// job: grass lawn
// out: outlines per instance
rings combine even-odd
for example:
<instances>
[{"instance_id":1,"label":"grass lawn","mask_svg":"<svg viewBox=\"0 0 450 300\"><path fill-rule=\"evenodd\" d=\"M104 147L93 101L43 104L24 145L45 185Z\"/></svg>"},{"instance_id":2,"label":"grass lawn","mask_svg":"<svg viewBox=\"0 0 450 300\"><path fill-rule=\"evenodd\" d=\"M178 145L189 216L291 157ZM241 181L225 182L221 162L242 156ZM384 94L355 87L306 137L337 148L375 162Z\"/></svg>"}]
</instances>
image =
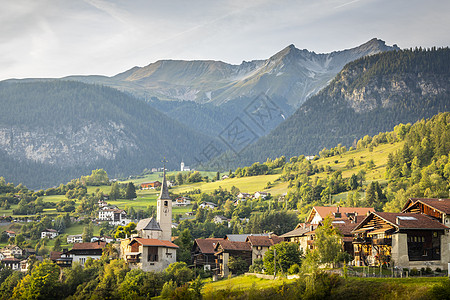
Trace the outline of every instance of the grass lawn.
<instances>
[{"instance_id":1,"label":"grass lawn","mask_svg":"<svg viewBox=\"0 0 450 300\"><path fill-rule=\"evenodd\" d=\"M264 175L247 177L235 178L231 178L214 182L203 182L188 184L183 184L183 185L174 187L172 190L175 193L181 193L191 191L195 189L199 189L203 192L210 192L221 187L230 191L233 186L237 187L241 192L252 193L259 191L267 191L272 193L271 189L265 190L266 185L269 181L273 183L277 179L281 176L278 174L271 175Z\"/></svg>"},{"instance_id":2,"label":"grass lawn","mask_svg":"<svg viewBox=\"0 0 450 300\"><path fill-rule=\"evenodd\" d=\"M229 279L225 279L214 282L210 281L205 284L203 292L208 293L212 293L216 290L223 290L227 289L234 290L246 290L251 288L255 288L257 289L269 287L279 286L287 282L292 282L295 280L279 279L274 280L264 279L258 278L254 276L246 276L242 275Z\"/></svg>"}]
</instances>

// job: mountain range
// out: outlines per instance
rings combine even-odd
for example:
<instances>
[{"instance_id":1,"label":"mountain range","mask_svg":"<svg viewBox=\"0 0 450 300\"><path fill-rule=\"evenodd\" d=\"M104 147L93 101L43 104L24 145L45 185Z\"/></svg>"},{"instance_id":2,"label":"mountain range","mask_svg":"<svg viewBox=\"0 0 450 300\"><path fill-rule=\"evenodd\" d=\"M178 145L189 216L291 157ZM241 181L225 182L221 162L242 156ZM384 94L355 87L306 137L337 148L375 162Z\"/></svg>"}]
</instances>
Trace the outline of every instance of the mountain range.
<instances>
[{"instance_id":1,"label":"mountain range","mask_svg":"<svg viewBox=\"0 0 450 300\"><path fill-rule=\"evenodd\" d=\"M143 101L109 87L66 81L47 81L43 82L0 82L0 162L0 175L13 182L21 182L30 187L47 187L67 181L77 176L89 174L92 169L103 168L113 176L139 173L146 168L161 167L163 158L169 162L166 167L173 168L178 167L180 160L196 156L212 139L190 129L153 108Z\"/></svg>"},{"instance_id":2,"label":"mountain range","mask_svg":"<svg viewBox=\"0 0 450 300\"><path fill-rule=\"evenodd\" d=\"M424 118L429 118L440 112L450 111L450 48L437 49L433 48L428 50L416 49L386 52L361 58L346 65L330 84L316 95L310 98L291 116L271 132L243 151L235 161L238 166L281 156L314 155L324 148L330 148L340 144L350 146L357 140L367 135L372 135L391 130L400 123L413 123Z\"/></svg>"}]
</instances>

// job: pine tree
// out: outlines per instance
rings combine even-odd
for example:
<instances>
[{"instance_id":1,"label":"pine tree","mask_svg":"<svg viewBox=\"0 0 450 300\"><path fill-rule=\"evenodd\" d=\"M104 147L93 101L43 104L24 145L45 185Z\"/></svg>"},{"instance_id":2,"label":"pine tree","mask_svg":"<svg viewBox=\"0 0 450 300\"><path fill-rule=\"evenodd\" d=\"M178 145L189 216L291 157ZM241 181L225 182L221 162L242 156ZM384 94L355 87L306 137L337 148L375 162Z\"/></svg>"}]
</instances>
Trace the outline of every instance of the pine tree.
<instances>
[{"instance_id":1,"label":"pine tree","mask_svg":"<svg viewBox=\"0 0 450 300\"><path fill-rule=\"evenodd\" d=\"M128 199L133 199L137 197L135 187L133 183L131 182L130 181L127 185L125 194L125 198Z\"/></svg>"}]
</instances>

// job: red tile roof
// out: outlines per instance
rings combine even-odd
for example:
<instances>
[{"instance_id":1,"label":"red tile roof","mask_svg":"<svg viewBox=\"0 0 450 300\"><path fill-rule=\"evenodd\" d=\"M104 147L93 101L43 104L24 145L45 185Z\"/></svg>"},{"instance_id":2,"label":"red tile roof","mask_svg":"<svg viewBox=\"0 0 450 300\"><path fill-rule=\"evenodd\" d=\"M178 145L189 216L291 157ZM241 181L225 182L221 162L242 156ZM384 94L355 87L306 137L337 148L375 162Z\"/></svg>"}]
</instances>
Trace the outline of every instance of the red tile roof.
<instances>
[{"instance_id":1,"label":"red tile roof","mask_svg":"<svg viewBox=\"0 0 450 300\"><path fill-rule=\"evenodd\" d=\"M179 248L177 245L169 241L163 240L154 239L142 238L134 238L130 243L130 244L136 241L142 245L145 246L153 246L162 247L175 248Z\"/></svg>"},{"instance_id":2,"label":"red tile roof","mask_svg":"<svg viewBox=\"0 0 450 300\"><path fill-rule=\"evenodd\" d=\"M422 214L406 213L398 213L378 212L373 213L378 216L392 224L396 227L400 229L448 229L448 227L426 215ZM406 217L408 219L402 219L402 217Z\"/></svg>"},{"instance_id":3,"label":"red tile roof","mask_svg":"<svg viewBox=\"0 0 450 300\"><path fill-rule=\"evenodd\" d=\"M97 242L88 243L90 242L80 243L75 243L73 246L72 250L88 250L99 249L103 249L106 245L108 243L101 241L95 241Z\"/></svg>"},{"instance_id":4,"label":"red tile roof","mask_svg":"<svg viewBox=\"0 0 450 300\"><path fill-rule=\"evenodd\" d=\"M195 239L195 242L198 246L201 252L207 254L211 254L215 253L215 247L219 241L223 241L225 239L221 238L207 238L205 239Z\"/></svg>"},{"instance_id":5,"label":"red tile roof","mask_svg":"<svg viewBox=\"0 0 450 300\"><path fill-rule=\"evenodd\" d=\"M247 237L247 242L251 242L250 243L252 247L258 246L269 247L279 243L283 241L283 238L276 236L278 235L264 236L251 236L251 235Z\"/></svg>"},{"instance_id":6,"label":"red tile roof","mask_svg":"<svg viewBox=\"0 0 450 300\"><path fill-rule=\"evenodd\" d=\"M410 198L410 200L414 203L408 207L408 208L414 205L415 203L420 202L437 210L441 212L446 214L450 214L450 199L446 199L428 198Z\"/></svg>"},{"instance_id":7,"label":"red tile roof","mask_svg":"<svg viewBox=\"0 0 450 300\"><path fill-rule=\"evenodd\" d=\"M338 211L338 207L334 206L314 206L307 218L307 222L310 223L316 213L323 219L328 216L332 217L333 219L333 213L335 213ZM370 212L376 211L374 210L376 209L369 207L370 208L360 207L339 207L339 211L343 217L344 215L348 213L356 213L359 215L357 216L362 216L366 215Z\"/></svg>"}]
</instances>

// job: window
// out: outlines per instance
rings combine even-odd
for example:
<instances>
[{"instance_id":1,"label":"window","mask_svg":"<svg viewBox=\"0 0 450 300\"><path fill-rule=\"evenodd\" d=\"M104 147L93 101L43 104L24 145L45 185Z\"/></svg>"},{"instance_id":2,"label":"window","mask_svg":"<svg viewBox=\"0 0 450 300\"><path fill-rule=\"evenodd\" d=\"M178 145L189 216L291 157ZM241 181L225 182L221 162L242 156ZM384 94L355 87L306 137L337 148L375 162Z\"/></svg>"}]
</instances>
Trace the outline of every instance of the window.
<instances>
[{"instance_id":1,"label":"window","mask_svg":"<svg viewBox=\"0 0 450 300\"><path fill-rule=\"evenodd\" d=\"M164 201L164 206L167 207L168 205L168 201Z\"/></svg>"}]
</instances>

